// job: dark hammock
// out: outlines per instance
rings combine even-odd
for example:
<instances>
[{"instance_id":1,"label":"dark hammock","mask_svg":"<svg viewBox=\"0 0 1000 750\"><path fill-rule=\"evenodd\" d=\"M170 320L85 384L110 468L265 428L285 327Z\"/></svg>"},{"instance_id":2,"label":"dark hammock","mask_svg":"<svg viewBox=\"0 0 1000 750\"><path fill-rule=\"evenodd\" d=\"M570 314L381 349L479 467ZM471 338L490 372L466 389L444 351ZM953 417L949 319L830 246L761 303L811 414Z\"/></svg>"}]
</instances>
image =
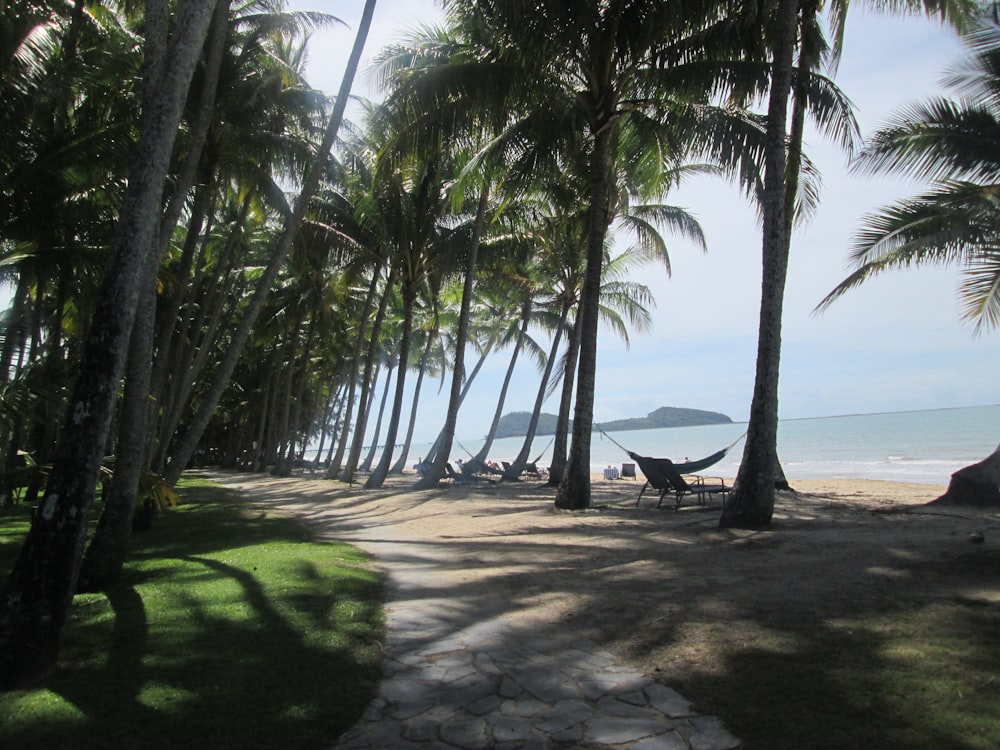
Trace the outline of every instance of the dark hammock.
<instances>
[{"instance_id":1,"label":"dark hammock","mask_svg":"<svg viewBox=\"0 0 1000 750\"><path fill-rule=\"evenodd\" d=\"M729 451L735 443L730 446L701 459L680 463L672 462L675 469L681 474L694 474L710 467L725 458ZM648 458L655 461L660 459L640 456L631 451L627 451L628 455L634 460L638 462L642 459Z\"/></svg>"},{"instance_id":2,"label":"dark hammock","mask_svg":"<svg viewBox=\"0 0 1000 750\"><path fill-rule=\"evenodd\" d=\"M728 453L746 434L745 432L728 446L706 457L693 461L687 461L682 463L672 462L674 468L681 474L694 474L712 466L725 458ZM641 456L625 448L598 427L599 431L612 442L624 451L641 466L642 461L649 460L655 461L668 459L659 459Z\"/></svg>"}]
</instances>

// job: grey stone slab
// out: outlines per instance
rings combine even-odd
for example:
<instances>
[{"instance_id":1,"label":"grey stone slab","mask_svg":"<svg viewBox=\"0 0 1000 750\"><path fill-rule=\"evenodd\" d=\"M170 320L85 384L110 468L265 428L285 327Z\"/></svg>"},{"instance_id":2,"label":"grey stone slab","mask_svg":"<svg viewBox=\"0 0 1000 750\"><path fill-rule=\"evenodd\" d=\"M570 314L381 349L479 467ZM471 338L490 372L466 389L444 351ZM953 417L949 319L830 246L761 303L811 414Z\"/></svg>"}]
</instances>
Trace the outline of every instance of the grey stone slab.
<instances>
[{"instance_id":1,"label":"grey stone slab","mask_svg":"<svg viewBox=\"0 0 1000 750\"><path fill-rule=\"evenodd\" d=\"M456 722L447 724L441 728L440 735L441 740L464 750L484 750L489 747L489 739L487 735L488 727L486 722L478 717L470 720ZM387 748L392 746L387 744Z\"/></svg>"},{"instance_id":2,"label":"grey stone slab","mask_svg":"<svg viewBox=\"0 0 1000 750\"><path fill-rule=\"evenodd\" d=\"M629 746L629 750L690 750L687 743L676 731L669 731L656 736L643 739Z\"/></svg>"},{"instance_id":3,"label":"grey stone slab","mask_svg":"<svg viewBox=\"0 0 1000 750\"><path fill-rule=\"evenodd\" d=\"M616 697L608 695L601 698L596 705L596 712L608 716L635 719L655 719L664 718L660 712L646 708L645 706L638 706L628 703L623 702Z\"/></svg>"},{"instance_id":4,"label":"grey stone slab","mask_svg":"<svg viewBox=\"0 0 1000 750\"><path fill-rule=\"evenodd\" d=\"M690 735L689 740L692 750L738 750L741 746L741 742L722 725L721 721L714 717L698 717L690 721L695 731Z\"/></svg>"},{"instance_id":5,"label":"grey stone slab","mask_svg":"<svg viewBox=\"0 0 1000 750\"><path fill-rule=\"evenodd\" d=\"M522 742L527 740L531 733L532 729L532 723L529 718L516 716L510 716L506 717L502 717L493 725L493 736L495 742Z\"/></svg>"},{"instance_id":6,"label":"grey stone slab","mask_svg":"<svg viewBox=\"0 0 1000 750\"><path fill-rule=\"evenodd\" d=\"M505 676L502 680L499 692L500 695L505 698L515 698L523 692L519 683L507 676Z\"/></svg>"},{"instance_id":7,"label":"grey stone slab","mask_svg":"<svg viewBox=\"0 0 1000 750\"><path fill-rule=\"evenodd\" d=\"M398 720L403 720L418 716L427 712L437 705L437 701L430 697L418 699L409 699L391 702L387 708L385 713L392 718Z\"/></svg>"},{"instance_id":8,"label":"grey stone slab","mask_svg":"<svg viewBox=\"0 0 1000 750\"><path fill-rule=\"evenodd\" d=\"M616 717L596 716L587 721L585 736L588 741L595 743L613 745L629 743L661 734L671 728L660 721L650 720L640 720Z\"/></svg>"},{"instance_id":9,"label":"grey stone slab","mask_svg":"<svg viewBox=\"0 0 1000 750\"><path fill-rule=\"evenodd\" d=\"M501 668L497 665L489 654L485 653L479 653L475 655L473 662L476 668L485 674L494 675L498 675L502 674Z\"/></svg>"},{"instance_id":10,"label":"grey stone slab","mask_svg":"<svg viewBox=\"0 0 1000 750\"><path fill-rule=\"evenodd\" d=\"M693 715L693 711L690 702L673 689L658 683L653 683L645 687L644 691L652 706L666 715L673 717L681 717Z\"/></svg>"},{"instance_id":11,"label":"grey stone slab","mask_svg":"<svg viewBox=\"0 0 1000 750\"><path fill-rule=\"evenodd\" d=\"M420 719L412 719L401 722L401 736L408 741L425 742L436 739L438 727L436 723Z\"/></svg>"},{"instance_id":12,"label":"grey stone slab","mask_svg":"<svg viewBox=\"0 0 1000 750\"><path fill-rule=\"evenodd\" d=\"M582 697L582 692L578 683L561 672L528 668L517 670L513 675L521 684L525 690L536 698L548 703L554 703L560 700Z\"/></svg>"},{"instance_id":13,"label":"grey stone slab","mask_svg":"<svg viewBox=\"0 0 1000 750\"><path fill-rule=\"evenodd\" d=\"M486 696L462 707L470 713L477 716L483 716L498 710L503 700L499 695L494 694Z\"/></svg>"}]
</instances>

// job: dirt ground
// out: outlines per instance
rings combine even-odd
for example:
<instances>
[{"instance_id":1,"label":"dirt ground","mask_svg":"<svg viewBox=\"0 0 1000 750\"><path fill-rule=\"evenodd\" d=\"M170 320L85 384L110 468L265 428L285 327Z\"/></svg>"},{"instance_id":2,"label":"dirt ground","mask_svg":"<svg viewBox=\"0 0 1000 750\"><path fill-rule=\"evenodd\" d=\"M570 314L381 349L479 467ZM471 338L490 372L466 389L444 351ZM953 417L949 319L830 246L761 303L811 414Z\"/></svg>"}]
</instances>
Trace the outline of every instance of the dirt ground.
<instances>
[{"instance_id":1,"label":"dirt ground","mask_svg":"<svg viewBox=\"0 0 1000 750\"><path fill-rule=\"evenodd\" d=\"M843 618L915 608L944 599L1000 604L1000 510L927 506L945 487L864 480L793 481L794 492L779 492L772 526L764 531L719 530L720 501L657 509L655 497L635 503L642 481L593 479L593 509L581 512L559 511L553 505L554 490L537 481L483 483L472 487L444 485L438 490L413 491L414 475L393 478L379 491L322 480L253 478L253 495L263 499L270 493L307 502L320 498L337 519L326 533L350 540L363 538L445 546L453 571L447 584L467 589L469 606L502 606L516 616L560 622L604 644L644 671L681 675L694 668L705 674L724 667L723 660L748 644L782 650L796 634Z\"/></svg>"}]
</instances>

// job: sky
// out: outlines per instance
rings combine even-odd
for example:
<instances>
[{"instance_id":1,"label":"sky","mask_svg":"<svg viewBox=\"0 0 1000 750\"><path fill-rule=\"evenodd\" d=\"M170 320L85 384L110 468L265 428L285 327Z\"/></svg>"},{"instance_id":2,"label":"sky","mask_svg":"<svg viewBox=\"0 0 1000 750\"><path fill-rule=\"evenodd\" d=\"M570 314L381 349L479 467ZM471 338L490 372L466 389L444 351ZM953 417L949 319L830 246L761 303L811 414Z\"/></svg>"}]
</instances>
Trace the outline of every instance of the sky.
<instances>
[{"instance_id":1,"label":"sky","mask_svg":"<svg viewBox=\"0 0 1000 750\"><path fill-rule=\"evenodd\" d=\"M938 267L890 273L864 283L817 316L813 309L847 273L851 237L865 213L922 189L919 183L850 175L843 152L814 133L807 135L806 150L823 175L821 204L814 218L794 232L784 306L779 415L782 419L1000 404L1000 332L974 333L972 324L960 320L957 271ZM663 405L720 411L738 422L748 419L754 379L761 279L761 233L755 211L735 188L719 178L702 177L684 184L665 199L697 216L707 237L707 254L683 239L667 236L673 274L668 278L662 266L645 268L640 276L656 297L652 331L632 335L629 346L605 332L599 340L595 422L641 416ZM867 15L855 4L848 23L844 53L835 81L854 103L862 134L868 136L904 104L946 91L938 84L945 70L960 59L962 48L955 35L931 21ZM291 8L329 11L347 24L312 35L308 78L313 86L334 93L338 88L363 5L361 0L338 4L293 0ZM365 58L420 24L439 22L444 15L435 0L378 0ZM507 363L507 352L492 358L460 411L457 435L470 440L484 436ZM504 411L528 411L533 407L539 374L532 362L520 361ZM416 440L432 440L443 422L448 386L438 396L435 383L422 397ZM377 97L362 72L353 89L356 96ZM545 403L544 411L558 411L556 396Z\"/></svg>"}]
</instances>

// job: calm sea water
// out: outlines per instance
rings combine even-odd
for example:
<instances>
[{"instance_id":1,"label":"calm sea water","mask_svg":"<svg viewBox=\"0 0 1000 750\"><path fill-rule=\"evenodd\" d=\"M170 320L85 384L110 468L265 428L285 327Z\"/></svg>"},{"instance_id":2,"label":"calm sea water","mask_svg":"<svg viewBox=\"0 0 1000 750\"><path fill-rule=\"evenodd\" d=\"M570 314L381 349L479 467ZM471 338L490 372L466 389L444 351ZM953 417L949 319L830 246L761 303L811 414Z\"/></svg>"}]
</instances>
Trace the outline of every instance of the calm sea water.
<instances>
[{"instance_id":1,"label":"calm sea water","mask_svg":"<svg viewBox=\"0 0 1000 750\"><path fill-rule=\"evenodd\" d=\"M939 484L947 484L953 472L990 454L1000 441L1000 404L992 406L845 416L781 421L779 425L778 454L788 479L856 478ZM676 461L705 457L739 439L746 429L745 422L731 424L608 433L609 438L596 431L593 436L591 461L594 472L631 460L619 445L642 455L668 457ZM742 454L742 439L711 472L723 477L735 477ZM521 448L522 438L506 438L495 442L489 458L499 461L512 459ZM550 436L536 437L530 458L543 454L538 465L545 466L550 458ZM474 453L483 442L462 440L461 445ZM452 457L465 457L465 451L456 444Z\"/></svg>"}]
</instances>

